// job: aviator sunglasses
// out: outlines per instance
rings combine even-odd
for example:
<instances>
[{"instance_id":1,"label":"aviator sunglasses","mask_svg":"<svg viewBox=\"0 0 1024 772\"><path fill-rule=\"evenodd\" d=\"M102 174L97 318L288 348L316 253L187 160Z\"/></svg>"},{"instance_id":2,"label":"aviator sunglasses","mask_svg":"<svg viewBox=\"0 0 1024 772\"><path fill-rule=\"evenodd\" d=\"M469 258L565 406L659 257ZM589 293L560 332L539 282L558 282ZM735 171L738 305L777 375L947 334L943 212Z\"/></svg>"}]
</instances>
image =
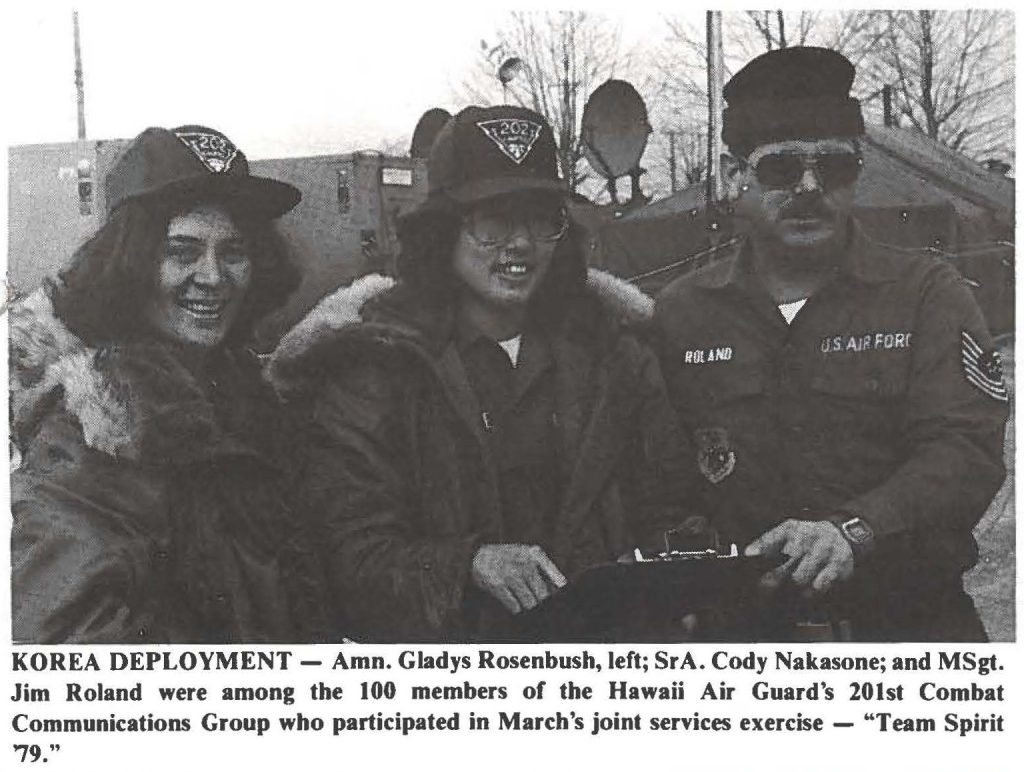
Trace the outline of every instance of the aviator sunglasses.
<instances>
[{"instance_id":1,"label":"aviator sunglasses","mask_svg":"<svg viewBox=\"0 0 1024 772\"><path fill-rule=\"evenodd\" d=\"M769 188L788 188L796 186L802 179L806 170L812 170L823 188L830 189L840 188L852 184L858 177L862 167L862 159L858 154L850 152L835 152L810 155L791 153L770 153L760 158L753 167L758 183Z\"/></svg>"},{"instance_id":2,"label":"aviator sunglasses","mask_svg":"<svg viewBox=\"0 0 1024 772\"><path fill-rule=\"evenodd\" d=\"M534 206L517 207L513 209L480 207L473 210L467 214L464 220L466 233L482 247L496 247L508 243L518 227L524 227L534 241L547 243L556 242L564 236L569 226L569 217L565 208L538 205Z\"/></svg>"}]
</instances>

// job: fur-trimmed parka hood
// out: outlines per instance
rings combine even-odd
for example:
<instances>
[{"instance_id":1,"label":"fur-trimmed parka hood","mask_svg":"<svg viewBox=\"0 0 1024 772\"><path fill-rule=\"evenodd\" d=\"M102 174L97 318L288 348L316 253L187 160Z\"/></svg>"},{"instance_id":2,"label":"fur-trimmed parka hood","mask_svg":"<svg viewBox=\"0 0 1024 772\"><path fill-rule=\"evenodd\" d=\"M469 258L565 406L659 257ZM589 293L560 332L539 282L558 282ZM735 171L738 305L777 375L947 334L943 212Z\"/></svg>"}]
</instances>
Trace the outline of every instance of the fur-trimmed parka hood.
<instances>
[{"instance_id":1,"label":"fur-trimmed parka hood","mask_svg":"<svg viewBox=\"0 0 1024 772\"><path fill-rule=\"evenodd\" d=\"M45 289L39 289L10 308L10 394L14 464L44 418L59 409L80 427L83 444L112 457L166 463L185 463L226 453L244 453L264 443L253 435L265 421L253 420L255 410L262 416L274 397L261 378L257 361L246 354L226 352L207 363L203 378L217 385L217 401L192 370L182 347L158 341L98 349L88 346L65 326L57 316Z\"/></svg>"},{"instance_id":2,"label":"fur-trimmed parka hood","mask_svg":"<svg viewBox=\"0 0 1024 772\"><path fill-rule=\"evenodd\" d=\"M16 452L18 446L61 391L66 412L81 425L85 442L89 447L116 456L130 443L129 415L127 405L117 395L113 386L95 365L97 351L88 347L57 318L48 294L41 288L10 306L9 376L11 409L11 430Z\"/></svg>"},{"instance_id":3,"label":"fur-trimmed parka hood","mask_svg":"<svg viewBox=\"0 0 1024 772\"><path fill-rule=\"evenodd\" d=\"M371 273L328 295L282 338L270 360L268 377L280 394L287 395L304 386L314 370L318 369L318 359L333 343L354 330L356 325L366 322L378 322L381 314L372 312L383 306L408 305L399 298L402 288L393 278ZM589 269L587 276L585 296L599 308L605 322L616 327L638 328L647 325L653 316L654 300L634 286L604 271ZM406 317L387 314L387 335L422 343L428 333L415 312ZM431 313L425 310L419 317Z\"/></svg>"}]
</instances>

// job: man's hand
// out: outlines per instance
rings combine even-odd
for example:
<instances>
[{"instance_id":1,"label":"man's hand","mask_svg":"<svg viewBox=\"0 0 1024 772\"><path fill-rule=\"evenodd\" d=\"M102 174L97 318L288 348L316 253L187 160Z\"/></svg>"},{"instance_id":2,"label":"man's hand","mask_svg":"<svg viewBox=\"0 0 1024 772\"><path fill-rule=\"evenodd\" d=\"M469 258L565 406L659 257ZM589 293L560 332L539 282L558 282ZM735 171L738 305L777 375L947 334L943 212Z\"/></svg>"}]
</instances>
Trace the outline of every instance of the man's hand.
<instances>
[{"instance_id":1,"label":"man's hand","mask_svg":"<svg viewBox=\"0 0 1024 772\"><path fill-rule=\"evenodd\" d=\"M789 519L785 521L756 539L744 549L744 554L769 556L784 555L788 557L785 563L761 577L761 585L771 589L779 587L788 577L797 586L813 593L825 593L836 583L848 579L854 571L854 557L852 548L836 527L828 521L805 521Z\"/></svg>"},{"instance_id":2,"label":"man's hand","mask_svg":"<svg viewBox=\"0 0 1024 772\"><path fill-rule=\"evenodd\" d=\"M533 608L550 596L553 588L563 588L567 580L557 567L539 546L520 544L486 544L479 548L472 561L472 579L477 586L494 597L512 613Z\"/></svg>"}]
</instances>

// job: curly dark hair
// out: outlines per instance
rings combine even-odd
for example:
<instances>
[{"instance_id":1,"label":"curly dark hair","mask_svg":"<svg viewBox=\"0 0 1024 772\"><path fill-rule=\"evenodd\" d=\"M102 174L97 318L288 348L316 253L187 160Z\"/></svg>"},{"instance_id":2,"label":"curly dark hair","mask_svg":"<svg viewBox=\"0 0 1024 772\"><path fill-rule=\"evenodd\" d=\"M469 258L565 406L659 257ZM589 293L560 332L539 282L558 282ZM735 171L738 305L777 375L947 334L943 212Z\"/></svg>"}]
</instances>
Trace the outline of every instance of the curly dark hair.
<instances>
[{"instance_id":1,"label":"curly dark hair","mask_svg":"<svg viewBox=\"0 0 1024 772\"><path fill-rule=\"evenodd\" d=\"M399 252L396 266L400 283L421 298L423 303L441 306L453 303L460 282L453 271L453 255L466 210L453 203L443 202L430 210L416 213L400 221L398 228ZM569 228L555 248L551 267L531 301L531 318L543 324L556 323L560 320L570 300L580 295L585 288L587 269L583 232L580 226L570 220Z\"/></svg>"},{"instance_id":2,"label":"curly dark hair","mask_svg":"<svg viewBox=\"0 0 1024 772\"><path fill-rule=\"evenodd\" d=\"M55 311L65 325L88 345L95 347L115 345L144 339L155 334L143 320L145 305L152 299L155 288L155 275L170 220L205 201L151 198L129 199L116 208L97 232L76 250L70 262L47 287ZM227 205L227 210L242 236L252 263L252 278L240 316L229 332L226 343L239 346L250 338L254 327L261 318L281 305L299 284L300 274L283 239L271 221L255 219Z\"/></svg>"}]
</instances>

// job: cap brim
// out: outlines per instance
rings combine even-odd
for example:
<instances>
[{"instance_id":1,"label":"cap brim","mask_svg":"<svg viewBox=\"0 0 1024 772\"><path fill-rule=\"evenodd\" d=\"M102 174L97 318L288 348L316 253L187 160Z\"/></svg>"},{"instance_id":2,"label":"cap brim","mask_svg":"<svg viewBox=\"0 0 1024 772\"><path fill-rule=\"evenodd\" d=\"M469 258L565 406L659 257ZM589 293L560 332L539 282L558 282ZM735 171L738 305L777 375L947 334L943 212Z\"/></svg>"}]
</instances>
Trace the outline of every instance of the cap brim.
<instances>
[{"instance_id":1,"label":"cap brim","mask_svg":"<svg viewBox=\"0 0 1024 772\"><path fill-rule=\"evenodd\" d=\"M133 196L139 198L156 197L222 203L243 215L252 216L259 219L273 219L279 217L294 208L302 198L301 192L292 185L278 180L254 176L204 174L199 176L179 180Z\"/></svg>"},{"instance_id":2,"label":"cap brim","mask_svg":"<svg viewBox=\"0 0 1024 772\"><path fill-rule=\"evenodd\" d=\"M508 177L496 177L469 182L447 193L458 204L470 204L503 195L520 192L548 192L564 196L568 195L567 187L560 181L549 179L539 179L535 177Z\"/></svg>"},{"instance_id":3,"label":"cap brim","mask_svg":"<svg viewBox=\"0 0 1024 772\"><path fill-rule=\"evenodd\" d=\"M451 214L461 206L467 206L499 196L522 192L547 192L563 198L568 198L568 190L561 181L539 179L531 177L506 177L482 180L464 185L454 191L430 195L417 206L400 215L399 219L404 225L414 224L423 219L440 214Z\"/></svg>"}]
</instances>

